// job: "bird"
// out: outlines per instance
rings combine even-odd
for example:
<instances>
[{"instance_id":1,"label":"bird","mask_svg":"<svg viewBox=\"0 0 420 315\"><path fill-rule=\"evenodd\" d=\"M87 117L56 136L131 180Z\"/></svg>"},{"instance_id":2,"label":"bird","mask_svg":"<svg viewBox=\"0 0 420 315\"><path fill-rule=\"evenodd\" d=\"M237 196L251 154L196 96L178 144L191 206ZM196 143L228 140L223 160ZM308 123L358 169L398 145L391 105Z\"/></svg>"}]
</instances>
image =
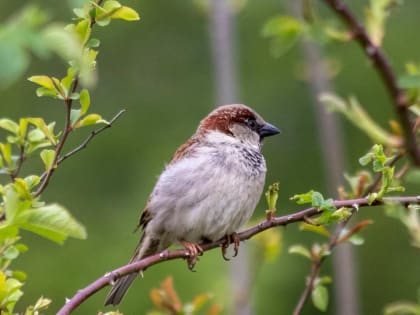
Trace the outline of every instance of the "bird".
<instances>
[{"instance_id":1,"label":"bird","mask_svg":"<svg viewBox=\"0 0 420 315\"><path fill-rule=\"evenodd\" d=\"M266 121L252 108L241 104L231 104L217 107L202 120L193 136L177 149L172 159L166 166L158 179L139 220L138 225L142 230L142 235L131 259L130 263L160 252L175 244L183 245L189 255L188 266L192 271L198 256L203 253L201 245L207 242L213 242L226 237L228 245L233 240L236 255L239 244L239 239L236 233L251 217L264 189L266 170L266 163L261 151L263 141L266 137L278 134L281 130ZM132 273L123 276L115 281L105 300L105 305L118 305L138 273ZM225 245L221 250L225 259L224 251Z\"/></svg>"}]
</instances>

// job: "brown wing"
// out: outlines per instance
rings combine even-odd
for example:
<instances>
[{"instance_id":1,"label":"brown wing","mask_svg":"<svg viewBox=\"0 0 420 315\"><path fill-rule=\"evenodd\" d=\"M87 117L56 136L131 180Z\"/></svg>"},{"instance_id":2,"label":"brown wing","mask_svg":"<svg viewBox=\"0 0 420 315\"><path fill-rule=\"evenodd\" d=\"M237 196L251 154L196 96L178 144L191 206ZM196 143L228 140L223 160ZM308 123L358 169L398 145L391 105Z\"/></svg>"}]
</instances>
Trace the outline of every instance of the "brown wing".
<instances>
[{"instance_id":1,"label":"brown wing","mask_svg":"<svg viewBox=\"0 0 420 315\"><path fill-rule=\"evenodd\" d=\"M195 148L199 141L196 137L195 138L194 136L189 139L177 149L170 163L171 164L187 156L193 152Z\"/></svg>"},{"instance_id":2,"label":"brown wing","mask_svg":"<svg viewBox=\"0 0 420 315\"><path fill-rule=\"evenodd\" d=\"M191 138L178 148L175 153L170 163L171 164L192 153L195 147L198 143L198 142L197 138L193 137L191 137ZM149 209L149 205L150 199L149 199L140 217L140 219L135 229L136 232L140 227L141 227L143 231L152 218L152 214L150 210Z\"/></svg>"},{"instance_id":3,"label":"brown wing","mask_svg":"<svg viewBox=\"0 0 420 315\"><path fill-rule=\"evenodd\" d=\"M145 229L148 223L152 218L151 212L148 207L149 205L149 201L148 201L145 208L143 210L138 223L134 231L135 232L141 227L143 231Z\"/></svg>"}]
</instances>

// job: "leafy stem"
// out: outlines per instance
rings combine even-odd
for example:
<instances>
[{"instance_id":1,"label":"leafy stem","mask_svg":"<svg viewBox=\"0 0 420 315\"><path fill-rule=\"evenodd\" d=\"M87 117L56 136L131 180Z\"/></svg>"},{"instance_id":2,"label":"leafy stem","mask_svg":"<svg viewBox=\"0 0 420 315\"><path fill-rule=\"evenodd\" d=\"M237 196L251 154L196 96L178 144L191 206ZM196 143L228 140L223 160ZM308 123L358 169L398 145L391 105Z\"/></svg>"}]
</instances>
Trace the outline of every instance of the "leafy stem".
<instances>
[{"instance_id":1,"label":"leafy stem","mask_svg":"<svg viewBox=\"0 0 420 315\"><path fill-rule=\"evenodd\" d=\"M15 168L10 174L11 179L13 182L17 178L19 174L23 164L26 159L25 154L25 149L24 145L20 145L19 148L19 156L17 164Z\"/></svg>"},{"instance_id":2,"label":"leafy stem","mask_svg":"<svg viewBox=\"0 0 420 315\"><path fill-rule=\"evenodd\" d=\"M65 125L62 137L55 147L54 159L52 164L43 177L38 189L34 192L34 197L38 197L46 188L57 166L57 162L59 159L60 154L69 135L73 129L71 123L71 112L73 101L70 97L65 98L66 110ZM76 91L78 84L78 78L76 77L73 82L70 95Z\"/></svg>"},{"instance_id":3,"label":"leafy stem","mask_svg":"<svg viewBox=\"0 0 420 315\"><path fill-rule=\"evenodd\" d=\"M373 40L369 36L366 30L358 20L352 11L347 7L343 1L339 0L323 0L348 26L352 33L352 38L360 45L367 56L373 63L376 69L380 75L386 87L394 105L395 111L398 117L404 132L405 142L405 146L413 162L416 166L420 166L420 151L414 131L414 125L410 120L408 104L408 100L404 92L398 85L397 79L389 61L381 48L374 44Z\"/></svg>"}]
</instances>

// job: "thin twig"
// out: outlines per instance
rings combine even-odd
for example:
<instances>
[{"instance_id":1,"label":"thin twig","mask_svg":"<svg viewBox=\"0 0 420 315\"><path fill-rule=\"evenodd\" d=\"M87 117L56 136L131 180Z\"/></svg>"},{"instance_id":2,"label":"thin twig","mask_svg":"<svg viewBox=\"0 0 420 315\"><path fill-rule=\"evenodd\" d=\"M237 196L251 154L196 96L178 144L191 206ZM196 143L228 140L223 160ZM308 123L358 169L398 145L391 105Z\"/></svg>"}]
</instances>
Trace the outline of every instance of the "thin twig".
<instances>
[{"instance_id":1,"label":"thin twig","mask_svg":"<svg viewBox=\"0 0 420 315\"><path fill-rule=\"evenodd\" d=\"M347 24L353 35L353 39L360 45L367 56L373 63L376 69L380 75L386 87L394 105L394 108L404 131L405 142L405 146L413 162L416 166L420 166L420 150L417 143L416 136L413 132L413 128L414 124L410 121L410 116L408 106L408 100L403 90L398 85L396 76L387 58L381 48L375 45L362 25L350 9L340 0L322 0Z\"/></svg>"},{"instance_id":2,"label":"thin twig","mask_svg":"<svg viewBox=\"0 0 420 315\"><path fill-rule=\"evenodd\" d=\"M314 287L315 280L318 278L321 267L327 256L323 256L321 257L312 257L312 262L311 271L304 290L298 301L292 314L294 315L298 315L302 312L303 308L311 293ZM343 230L344 230L354 213L354 204L352 214L337 226L334 233L331 236L328 245L327 252L332 252L334 248L338 245L338 241Z\"/></svg>"},{"instance_id":3,"label":"thin twig","mask_svg":"<svg viewBox=\"0 0 420 315\"><path fill-rule=\"evenodd\" d=\"M126 110L122 109L105 125L100 128L97 129L92 131L86 139L79 145L70 151L61 156L57 161L56 165L58 166L59 165L65 160L82 150L85 149L92 139L96 136L112 126L115 121L123 114L124 114ZM48 172L49 171L45 171L40 177L41 181L47 176Z\"/></svg>"},{"instance_id":4,"label":"thin twig","mask_svg":"<svg viewBox=\"0 0 420 315\"><path fill-rule=\"evenodd\" d=\"M297 303L293 312L292 315L299 315L303 309L303 308L313 289L315 280L318 277L322 262L324 260L319 258L315 260L314 259L311 267L311 271L310 276L307 280L307 282L305 288L300 297L298 303Z\"/></svg>"},{"instance_id":5,"label":"thin twig","mask_svg":"<svg viewBox=\"0 0 420 315\"><path fill-rule=\"evenodd\" d=\"M100 128L97 129L92 131L86 139L78 146L65 154L58 159L57 164L58 165L68 158L80 151L86 148L90 141L97 135L109 128L112 127L113 123L123 114L124 114L126 110L122 109L106 124Z\"/></svg>"},{"instance_id":6,"label":"thin twig","mask_svg":"<svg viewBox=\"0 0 420 315\"><path fill-rule=\"evenodd\" d=\"M320 258L316 257L312 257L312 262L311 271L305 287L296 305L294 310L293 315L298 315L302 312L303 308L311 293L313 289L314 283L319 274L320 269L327 256L324 256ZM331 236L328 245L328 251L332 252L334 248L338 245L338 241L342 232L345 228L353 215L355 213L353 208L352 214L343 222L339 223L335 231ZM364 193L366 195L375 191L382 178L382 174L378 174L374 181L368 187ZM387 164L387 166L391 166L395 165L404 154L400 152L391 160Z\"/></svg>"},{"instance_id":7,"label":"thin twig","mask_svg":"<svg viewBox=\"0 0 420 315\"><path fill-rule=\"evenodd\" d=\"M42 180L40 185L36 192L34 193L34 197L38 197L45 189L48 185L51 177L55 171L60 154L69 135L72 131L71 120L71 112L73 100L70 97L65 99L66 108L66 112L65 125L62 137L56 146L54 152L55 150L53 162L50 168L46 171L45 176L42 177ZM71 92L68 94L70 95L76 91L78 84L78 78L77 76L73 82Z\"/></svg>"},{"instance_id":8,"label":"thin twig","mask_svg":"<svg viewBox=\"0 0 420 315\"><path fill-rule=\"evenodd\" d=\"M12 181L15 181L16 177L18 176L20 171L23 164L26 159L24 149L24 145L21 145L20 148L19 156L18 161L16 167L10 174Z\"/></svg>"},{"instance_id":9,"label":"thin twig","mask_svg":"<svg viewBox=\"0 0 420 315\"><path fill-rule=\"evenodd\" d=\"M163 252L149 256L141 260L124 266L114 270L99 278L84 288L79 290L71 299L67 300L64 306L58 311L57 315L65 315L69 314L73 311L91 296L103 288L111 284L117 279L127 274L143 271L156 264L169 260L184 258L188 258L188 251L181 249L172 251L164 250ZM320 213L317 208L311 207L292 214L275 217L270 220L266 220L238 234L241 241L246 240L268 229L278 226L285 226L292 223L304 221L305 217L310 217ZM348 200L338 200L333 202L334 206L338 208L343 207L361 207L381 205L387 202L396 202L404 205L413 204L420 204L420 196L407 196L405 197L385 197L381 200L377 200L370 204L367 198L360 198ZM221 246L226 242L225 238L215 242L201 245L204 252Z\"/></svg>"}]
</instances>

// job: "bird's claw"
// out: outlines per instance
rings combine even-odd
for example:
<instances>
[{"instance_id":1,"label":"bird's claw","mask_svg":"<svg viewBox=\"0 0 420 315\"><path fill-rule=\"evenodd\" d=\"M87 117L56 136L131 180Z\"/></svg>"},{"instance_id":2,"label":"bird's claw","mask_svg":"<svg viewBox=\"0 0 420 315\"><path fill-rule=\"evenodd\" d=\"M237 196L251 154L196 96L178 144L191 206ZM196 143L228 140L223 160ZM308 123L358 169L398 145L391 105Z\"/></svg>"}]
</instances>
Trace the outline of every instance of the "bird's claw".
<instances>
[{"instance_id":1,"label":"bird's claw","mask_svg":"<svg viewBox=\"0 0 420 315\"><path fill-rule=\"evenodd\" d=\"M204 251L199 244L191 242L184 241L180 241L180 242L184 247L187 251L187 257L186 259L189 270L195 272L194 267L198 260L198 256L202 256Z\"/></svg>"},{"instance_id":2,"label":"bird's claw","mask_svg":"<svg viewBox=\"0 0 420 315\"><path fill-rule=\"evenodd\" d=\"M222 256L224 260L229 261L230 259L226 257L226 251L229 246L233 243L234 245L234 253L233 257L236 257L238 253L240 241L240 239L237 233L235 232L229 235L226 235L226 242L223 243L221 248L222 252Z\"/></svg>"}]
</instances>

